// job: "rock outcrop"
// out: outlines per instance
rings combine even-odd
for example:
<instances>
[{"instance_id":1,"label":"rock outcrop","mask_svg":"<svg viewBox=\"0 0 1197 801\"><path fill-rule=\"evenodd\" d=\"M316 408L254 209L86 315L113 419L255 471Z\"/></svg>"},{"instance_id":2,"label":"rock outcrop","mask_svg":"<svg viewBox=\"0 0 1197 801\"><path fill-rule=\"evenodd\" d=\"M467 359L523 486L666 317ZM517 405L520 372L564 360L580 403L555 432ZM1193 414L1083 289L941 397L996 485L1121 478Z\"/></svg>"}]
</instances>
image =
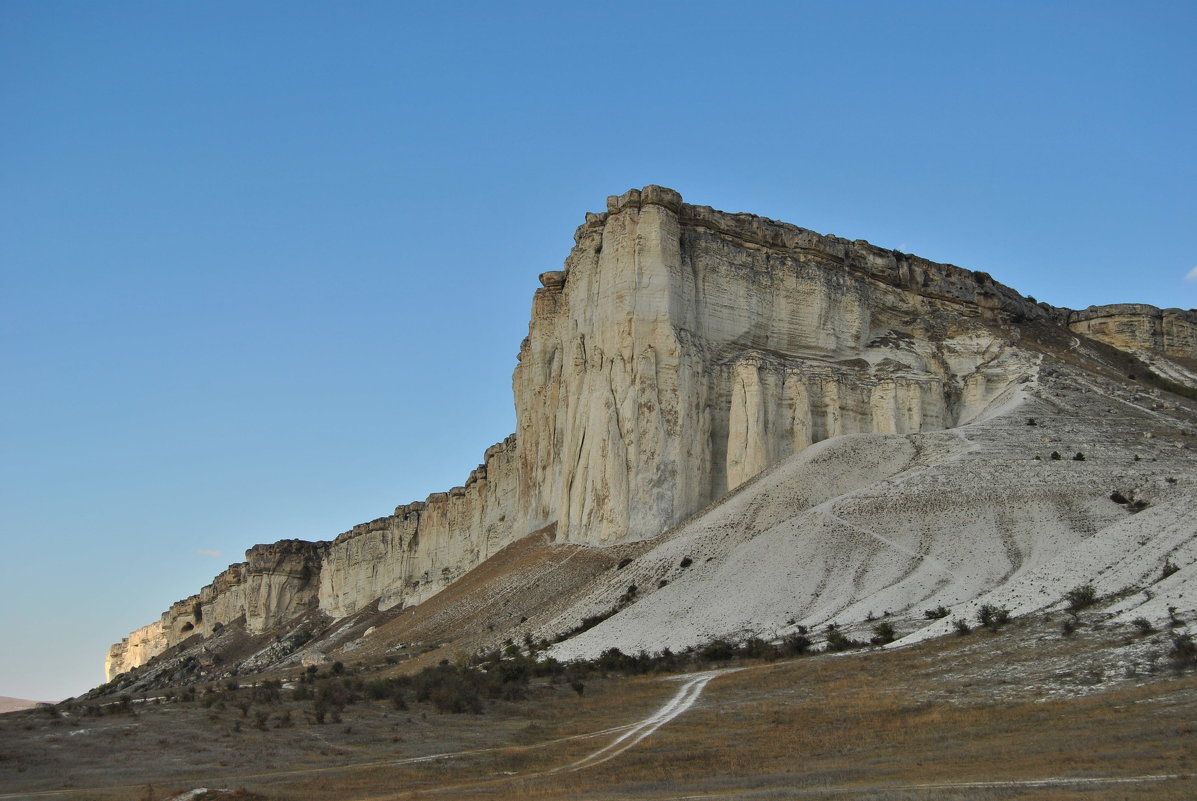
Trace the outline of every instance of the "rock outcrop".
<instances>
[{"instance_id":1,"label":"rock outcrop","mask_svg":"<svg viewBox=\"0 0 1197 801\"><path fill-rule=\"evenodd\" d=\"M1033 301L987 275L749 215L685 204L674 190L651 186L608 199L606 212L587 215L562 270L541 273L530 321L512 380L518 432L490 449L463 485L396 508L394 514L362 524L328 542L256 546L211 584L109 650L108 676L133 668L183 640L244 617L248 631L261 632L314 609L337 619L377 602L380 610L423 602L505 546L535 530L552 531L559 542L602 545L654 538L783 459L825 439L845 434L931 432L974 420L1036 370L1036 358L1017 345L1022 325L1055 325L1125 349L1145 348L1167 355L1193 357L1194 313L1123 305L1076 313Z\"/></svg>"},{"instance_id":2,"label":"rock outcrop","mask_svg":"<svg viewBox=\"0 0 1197 801\"><path fill-rule=\"evenodd\" d=\"M140 628L110 648L105 661L105 670L108 678L142 664L160 653L193 637L210 635L215 628L242 619L248 631L258 633L271 629L317 606L321 570L328 543L297 540L284 540L275 543L255 546L246 551L246 561L232 565L196 594L174 604L156 621Z\"/></svg>"},{"instance_id":3,"label":"rock outcrop","mask_svg":"<svg viewBox=\"0 0 1197 801\"><path fill-rule=\"evenodd\" d=\"M1067 324L1071 330L1126 351L1147 351L1174 358L1197 360L1197 311L1173 308L1161 309L1143 304L1116 304L1101 306L1091 306L1084 310L1067 312Z\"/></svg>"}]
</instances>

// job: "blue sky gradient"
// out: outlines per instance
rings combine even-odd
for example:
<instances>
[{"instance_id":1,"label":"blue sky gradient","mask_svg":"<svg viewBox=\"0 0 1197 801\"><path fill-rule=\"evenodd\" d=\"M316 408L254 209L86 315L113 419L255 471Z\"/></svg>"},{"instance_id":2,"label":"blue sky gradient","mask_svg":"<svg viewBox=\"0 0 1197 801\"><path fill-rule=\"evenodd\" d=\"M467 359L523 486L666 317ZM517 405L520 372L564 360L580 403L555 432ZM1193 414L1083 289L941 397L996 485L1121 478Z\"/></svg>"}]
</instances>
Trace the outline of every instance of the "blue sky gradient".
<instances>
[{"instance_id":1,"label":"blue sky gradient","mask_svg":"<svg viewBox=\"0 0 1197 801\"><path fill-rule=\"evenodd\" d=\"M463 481L486 447L515 430L509 382L539 272L560 267L586 211L603 209L606 196L654 182L678 189L689 202L757 214L975 269L1057 306L1137 302L1197 306L1196 262L1197 4L1189 2L755 3L743 10L725 3L57 3L13 1L0 4L0 327L0 537L1 694L53 701L101 683L105 648L207 582L252 544L292 537L320 540Z\"/></svg>"}]
</instances>

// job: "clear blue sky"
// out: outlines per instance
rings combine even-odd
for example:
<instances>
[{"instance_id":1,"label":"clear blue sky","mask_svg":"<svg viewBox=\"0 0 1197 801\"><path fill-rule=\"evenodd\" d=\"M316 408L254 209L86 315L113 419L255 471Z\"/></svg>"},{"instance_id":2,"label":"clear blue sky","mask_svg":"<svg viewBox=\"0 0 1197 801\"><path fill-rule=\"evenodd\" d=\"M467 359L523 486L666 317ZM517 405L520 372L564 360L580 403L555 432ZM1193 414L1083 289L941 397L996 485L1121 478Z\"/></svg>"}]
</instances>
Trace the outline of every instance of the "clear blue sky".
<instances>
[{"instance_id":1,"label":"clear blue sky","mask_svg":"<svg viewBox=\"0 0 1197 801\"><path fill-rule=\"evenodd\" d=\"M586 210L602 210L606 195L654 182L677 188L688 201L767 216L969 267L1059 306L1132 301L1187 308L1196 305L1197 221L1197 4L1190 2L754 3L483 3L9 2L0 3L0 537L0 694L52 701L99 684L106 646L200 587L253 544L287 538L323 539L464 480L487 446L515 430L509 382L539 272L560 267Z\"/></svg>"}]
</instances>

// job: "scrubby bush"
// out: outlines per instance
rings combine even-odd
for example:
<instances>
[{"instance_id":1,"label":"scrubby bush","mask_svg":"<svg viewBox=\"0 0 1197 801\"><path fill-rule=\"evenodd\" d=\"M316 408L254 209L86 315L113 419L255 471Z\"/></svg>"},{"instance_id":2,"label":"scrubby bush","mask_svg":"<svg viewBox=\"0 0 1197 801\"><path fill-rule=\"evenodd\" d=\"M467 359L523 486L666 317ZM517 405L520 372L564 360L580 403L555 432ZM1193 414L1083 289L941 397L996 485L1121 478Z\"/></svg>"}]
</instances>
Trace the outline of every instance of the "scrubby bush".
<instances>
[{"instance_id":1,"label":"scrubby bush","mask_svg":"<svg viewBox=\"0 0 1197 801\"><path fill-rule=\"evenodd\" d=\"M992 604L983 604L977 613L977 618L980 625L992 629L996 629L1010 621L1010 613L1009 609Z\"/></svg>"},{"instance_id":2,"label":"scrubby bush","mask_svg":"<svg viewBox=\"0 0 1197 801\"><path fill-rule=\"evenodd\" d=\"M1154 633L1155 629L1151 622L1146 618L1141 616L1132 621L1132 625L1136 628L1139 634L1144 635L1148 635Z\"/></svg>"},{"instance_id":3,"label":"scrubby bush","mask_svg":"<svg viewBox=\"0 0 1197 801\"><path fill-rule=\"evenodd\" d=\"M702 648L699 653L702 659L709 662L724 661L728 660L736 655L736 648L730 643L722 639L718 639L709 643Z\"/></svg>"},{"instance_id":4,"label":"scrubby bush","mask_svg":"<svg viewBox=\"0 0 1197 801\"><path fill-rule=\"evenodd\" d=\"M971 628L967 621L963 618L957 618L953 620L953 627L957 634L962 636L971 633Z\"/></svg>"},{"instance_id":5,"label":"scrubby bush","mask_svg":"<svg viewBox=\"0 0 1197 801\"><path fill-rule=\"evenodd\" d=\"M1068 603L1068 610L1074 614L1094 604L1098 597L1095 589L1091 583L1088 583L1074 588L1065 593L1065 599Z\"/></svg>"},{"instance_id":6,"label":"scrubby bush","mask_svg":"<svg viewBox=\"0 0 1197 801\"><path fill-rule=\"evenodd\" d=\"M1197 666L1197 645L1189 633L1176 633L1171 636L1172 646L1168 655L1175 669L1179 671Z\"/></svg>"},{"instance_id":7,"label":"scrubby bush","mask_svg":"<svg viewBox=\"0 0 1197 801\"><path fill-rule=\"evenodd\" d=\"M1179 571L1179 567L1173 562L1171 558L1167 558L1161 570L1161 580L1165 579Z\"/></svg>"},{"instance_id":8,"label":"scrubby bush","mask_svg":"<svg viewBox=\"0 0 1197 801\"><path fill-rule=\"evenodd\" d=\"M739 656L750 659L756 659L770 661L776 659L779 655L778 650L768 643L761 639L756 637L746 640L737 650Z\"/></svg>"},{"instance_id":9,"label":"scrubby bush","mask_svg":"<svg viewBox=\"0 0 1197 801\"><path fill-rule=\"evenodd\" d=\"M782 656L797 656L802 655L808 652L812 642L804 633L795 633L785 637L781 643L780 650Z\"/></svg>"},{"instance_id":10,"label":"scrubby bush","mask_svg":"<svg viewBox=\"0 0 1197 801\"><path fill-rule=\"evenodd\" d=\"M1056 461L1063 459L1058 451L1053 451L1050 456L1051 460Z\"/></svg>"},{"instance_id":11,"label":"scrubby bush","mask_svg":"<svg viewBox=\"0 0 1197 801\"><path fill-rule=\"evenodd\" d=\"M949 611L945 606L941 605L934 609L928 609L924 611L925 618L929 620L941 619L946 617L949 615Z\"/></svg>"},{"instance_id":12,"label":"scrubby bush","mask_svg":"<svg viewBox=\"0 0 1197 801\"><path fill-rule=\"evenodd\" d=\"M870 640L871 644L876 645L883 645L891 643L896 639L896 634L892 625L888 622L883 622L873 628L874 635Z\"/></svg>"},{"instance_id":13,"label":"scrubby bush","mask_svg":"<svg viewBox=\"0 0 1197 801\"><path fill-rule=\"evenodd\" d=\"M864 644L848 637L833 624L828 624L826 644L827 650L831 652L840 652L860 647Z\"/></svg>"},{"instance_id":14,"label":"scrubby bush","mask_svg":"<svg viewBox=\"0 0 1197 801\"><path fill-rule=\"evenodd\" d=\"M1072 460L1077 461L1085 461L1085 457L1083 453L1077 452L1072 458Z\"/></svg>"},{"instance_id":15,"label":"scrubby bush","mask_svg":"<svg viewBox=\"0 0 1197 801\"><path fill-rule=\"evenodd\" d=\"M693 560L688 556L686 556L680 561L679 566L682 568L686 568L691 565Z\"/></svg>"}]
</instances>

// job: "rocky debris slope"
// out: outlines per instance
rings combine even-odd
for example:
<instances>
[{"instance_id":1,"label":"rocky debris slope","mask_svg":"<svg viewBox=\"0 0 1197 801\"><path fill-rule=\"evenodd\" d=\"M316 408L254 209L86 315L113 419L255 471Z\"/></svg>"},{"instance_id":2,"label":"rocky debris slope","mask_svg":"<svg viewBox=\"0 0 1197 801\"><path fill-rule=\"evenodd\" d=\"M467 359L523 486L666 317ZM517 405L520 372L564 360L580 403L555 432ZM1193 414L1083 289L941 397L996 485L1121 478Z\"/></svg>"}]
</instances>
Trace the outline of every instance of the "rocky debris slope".
<instances>
[{"instance_id":1,"label":"rocky debris slope","mask_svg":"<svg viewBox=\"0 0 1197 801\"><path fill-rule=\"evenodd\" d=\"M110 678L194 637L211 638L217 628L242 620L251 634L275 629L314 611L337 620L368 608L384 611L424 603L511 543L536 530L553 530L559 543L603 546L653 539L791 457L840 436L879 435L887 442L974 423L1038 375L1041 335L1072 338L1076 361L1096 339L1151 359L1153 373L1183 385L1194 349L1197 314L1142 306L1103 307L1078 313L1036 302L982 274L759 217L686 204L674 190L651 186L608 199L606 212L587 215L562 270L542 273L513 380L518 432L490 448L463 485L396 508L393 514L355 527L329 542L260 544L208 586L111 648L106 663Z\"/></svg>"},{"instance_id":2,"label":"rocky debris slope","mask_svg":"<svg viewBox=\"0 0 1197 801\"><path fill-rule=\"evenodd\" d=\"M1023 385L989 415L953 431L902 435L855 435L829 440L793 456L705 514L669 533L619 574L601 577L548 630L567 629L575 620L616 607L634 585L637 601L595 627L553 648L557 659L593 657L614 646L628 653L695 646L717 638L770 640L803 630L823 631L828 623L868 639L871 627L884 618L907 640L949 633L956 618L972 621L983 603L1006 608L1014 615L1060 607L1067 591L1090 582L1098 595L1116 599L1111 612L1126 625L1139 616L1167 625L1171 612L1191 621L1197 601L1197 464L1192 455L1197 413L1191 405L1165 408L1159 397L1063 365L1045 366L1039 381ZM943 606L949 614L933 621L924 612Z\"/></svg>"}]
</instances>

